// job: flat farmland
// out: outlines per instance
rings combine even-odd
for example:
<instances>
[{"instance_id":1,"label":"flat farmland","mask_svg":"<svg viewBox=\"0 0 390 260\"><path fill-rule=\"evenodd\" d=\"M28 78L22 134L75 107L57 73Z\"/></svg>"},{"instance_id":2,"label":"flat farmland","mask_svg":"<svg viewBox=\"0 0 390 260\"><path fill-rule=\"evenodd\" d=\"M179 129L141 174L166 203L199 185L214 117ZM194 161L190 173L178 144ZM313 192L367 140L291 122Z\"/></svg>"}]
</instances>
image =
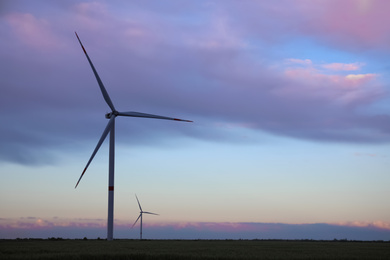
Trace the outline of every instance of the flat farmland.
<instances>
[{"instance_id":1,"label":"flat farmland","mask_svg":"<svg viewBox=\"0 0 390 260\"><path fill-rule=\"evenodd\" d=\"M0 259L97 259L148 259L194 259L300 259L390 259L390 242L334 241L290 240L142 240L116 240L112 241L98 240L74 240L50 239L46 240L32 239L19 239L15 240L0 240Z\"/></svg>"}]
</instances>

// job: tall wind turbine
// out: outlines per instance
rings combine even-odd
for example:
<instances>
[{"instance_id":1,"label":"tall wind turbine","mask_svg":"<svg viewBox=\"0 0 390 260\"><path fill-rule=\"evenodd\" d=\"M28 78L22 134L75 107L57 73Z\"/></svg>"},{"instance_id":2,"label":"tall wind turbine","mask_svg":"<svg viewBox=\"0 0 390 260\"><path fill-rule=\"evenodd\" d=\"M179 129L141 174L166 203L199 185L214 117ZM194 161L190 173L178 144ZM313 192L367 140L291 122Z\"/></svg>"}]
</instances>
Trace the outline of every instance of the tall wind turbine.
<instances>
[{"instance_id":1,"label":"tall wind turbine","mask_svg":"<svg viewBox=\"0 0 390 260\"><path fill-rule=\"evenodd\" d=\"M140 209L140 214L134 223L132 227L134 227L138 220L140 219L140 240L142 240L142 228L143 220L142 218L144 213L146 214L157 215L158 215L158 214L150 212L143 211L139 201L137 195L135 195Z\"/></svg>"},{"instance_id":2,"label":"tall wind turbine","mask_svg":"<svg viewBox=\"0 0 390 260\"><path fill-rule=\"evenodd\" d=\"M188 122L192 122L192 121L156 115L137 112L121 112L117 111L106 90L100 78L81 41L76 32L75 33L77 38L83 50L95 76L101 91L104 99L112 111L104 116L109 120L107 125L104 130L102 135L98 142L96 147L93 152L82 173L75 187L76 188L94 157L110 131L109 159L109 170L108 193L108 209L107 232L107 240L113 240L113 223L114 193L114 176L115 142L115 117L120 116L137 117L159 119L171 120Z\"/></svg>"}]
</instances>

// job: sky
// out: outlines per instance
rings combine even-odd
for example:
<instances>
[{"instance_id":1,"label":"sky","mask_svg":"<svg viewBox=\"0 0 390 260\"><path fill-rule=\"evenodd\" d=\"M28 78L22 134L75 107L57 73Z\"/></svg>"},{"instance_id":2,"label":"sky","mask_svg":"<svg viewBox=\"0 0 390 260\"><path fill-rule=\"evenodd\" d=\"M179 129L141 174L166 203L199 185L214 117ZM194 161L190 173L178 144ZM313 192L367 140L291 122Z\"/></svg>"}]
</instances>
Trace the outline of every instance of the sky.
<instances>
[{"instance_id":1,"label":"sky","mask_svg":"<svg viewBox=\"0 0 390 260\"><path fill-rule=\"evenodd\" d=\"M390 240L390 173L390 75L390 33L389 0L292 0L258 1L211 0L197 1L182 0L140 1L44 1L2 0L0 4L0 121L0 238L49 237L80 238L106 238L108 167L108 139L104 142L78 186L74 188L108 121L103 115L110 111L101 94L98 84L76 37L77 32L118 111L134 111L193 120L193 123L126 117L118 117L116 121L115 220L114 238L138 238L138 226L131 228L139 213L136 193L144 210L160 214L144 216L144 238L319 239Z\"/></svg>"}]
</instances>

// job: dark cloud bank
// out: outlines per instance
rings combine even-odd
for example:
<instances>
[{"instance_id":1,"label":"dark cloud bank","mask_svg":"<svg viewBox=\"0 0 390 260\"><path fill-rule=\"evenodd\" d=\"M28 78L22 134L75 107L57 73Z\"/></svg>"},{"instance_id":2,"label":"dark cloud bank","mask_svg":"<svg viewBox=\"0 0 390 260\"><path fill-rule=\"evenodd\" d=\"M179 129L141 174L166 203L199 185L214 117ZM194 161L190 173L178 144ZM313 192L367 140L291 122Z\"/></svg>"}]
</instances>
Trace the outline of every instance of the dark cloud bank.
<instances>
[{"instance_id":1,"label":"dark cloud bank","mask_svg":"<svg viewBox=\"0 0 390 260\"><path fill-rule=\"evenodd\" d=\"M380 240L386 241L390 240L390 230L371 226L360 227L352 226L345 226L326 224L291 224L269 223L180 223L176 224L152 225L153 226L144 225L144 238L149 239L302 239L325 240L341 239L354 240L365 240L369 241ZM102 226L98 227L91 225L87 227L82 227L68 226L64 227L54 226L49 227L47 226L24 228L9 227L3 224L0 228L2 234L1 238L46 238L50 237L75 238L81 238L86 237L92 239L101 238L105 238L106 234L106 228ZM132 229L128 225L124 226L115 225L114 237L120 239L137 239L139 236L139 226Z\"/></svg>"}]
</instances>

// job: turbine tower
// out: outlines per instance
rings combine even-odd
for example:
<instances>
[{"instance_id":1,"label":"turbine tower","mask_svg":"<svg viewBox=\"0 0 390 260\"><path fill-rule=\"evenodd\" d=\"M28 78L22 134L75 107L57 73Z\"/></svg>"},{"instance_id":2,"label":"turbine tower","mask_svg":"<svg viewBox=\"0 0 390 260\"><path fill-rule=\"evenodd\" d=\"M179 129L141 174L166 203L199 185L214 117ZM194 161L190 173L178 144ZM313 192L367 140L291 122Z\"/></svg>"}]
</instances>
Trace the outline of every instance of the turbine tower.
<instances>
[{"instance_id":1,"label":"turbine tower","mask_svg":"<svg viewBox=\"0 0 390 260\"><path fill-rule=\"evenodd\" d=\"M143 221L142 217L144 213L146 214L157 215L158 215L158 214L150 212L143 211L139 201L137 195L135 195L140 209L140 214L132 226L132 229L140 218L140 240L142 240L142 229Z\"/></svg>"},{"instance_id":2,"label":"turbine tower","mask_svg":"<svg viewBox=\"0 0 390 260\"><path fill-rule=\"evenodd\" d=\"M93 152L82 173L74 188L76 188L100 147L107 136L110 132L109 159L109 170L108 193L108 209L107 232L107 240L113 240L113 232L114 190L114 174L115 152L115 120L117 116L137 117L146 118L160 119L180 121L188 122L192 122L192 121L156 115L137 112L121 112L117 111L106 90L100 78L81 41L76 32L75 33L77 38L83 50L95 76L101 91L104 99L112 111L108 113L104 116L109 120L107 125L104 130L102 135L99 140L96 147Z\"/></svg>"}]
</instances>

